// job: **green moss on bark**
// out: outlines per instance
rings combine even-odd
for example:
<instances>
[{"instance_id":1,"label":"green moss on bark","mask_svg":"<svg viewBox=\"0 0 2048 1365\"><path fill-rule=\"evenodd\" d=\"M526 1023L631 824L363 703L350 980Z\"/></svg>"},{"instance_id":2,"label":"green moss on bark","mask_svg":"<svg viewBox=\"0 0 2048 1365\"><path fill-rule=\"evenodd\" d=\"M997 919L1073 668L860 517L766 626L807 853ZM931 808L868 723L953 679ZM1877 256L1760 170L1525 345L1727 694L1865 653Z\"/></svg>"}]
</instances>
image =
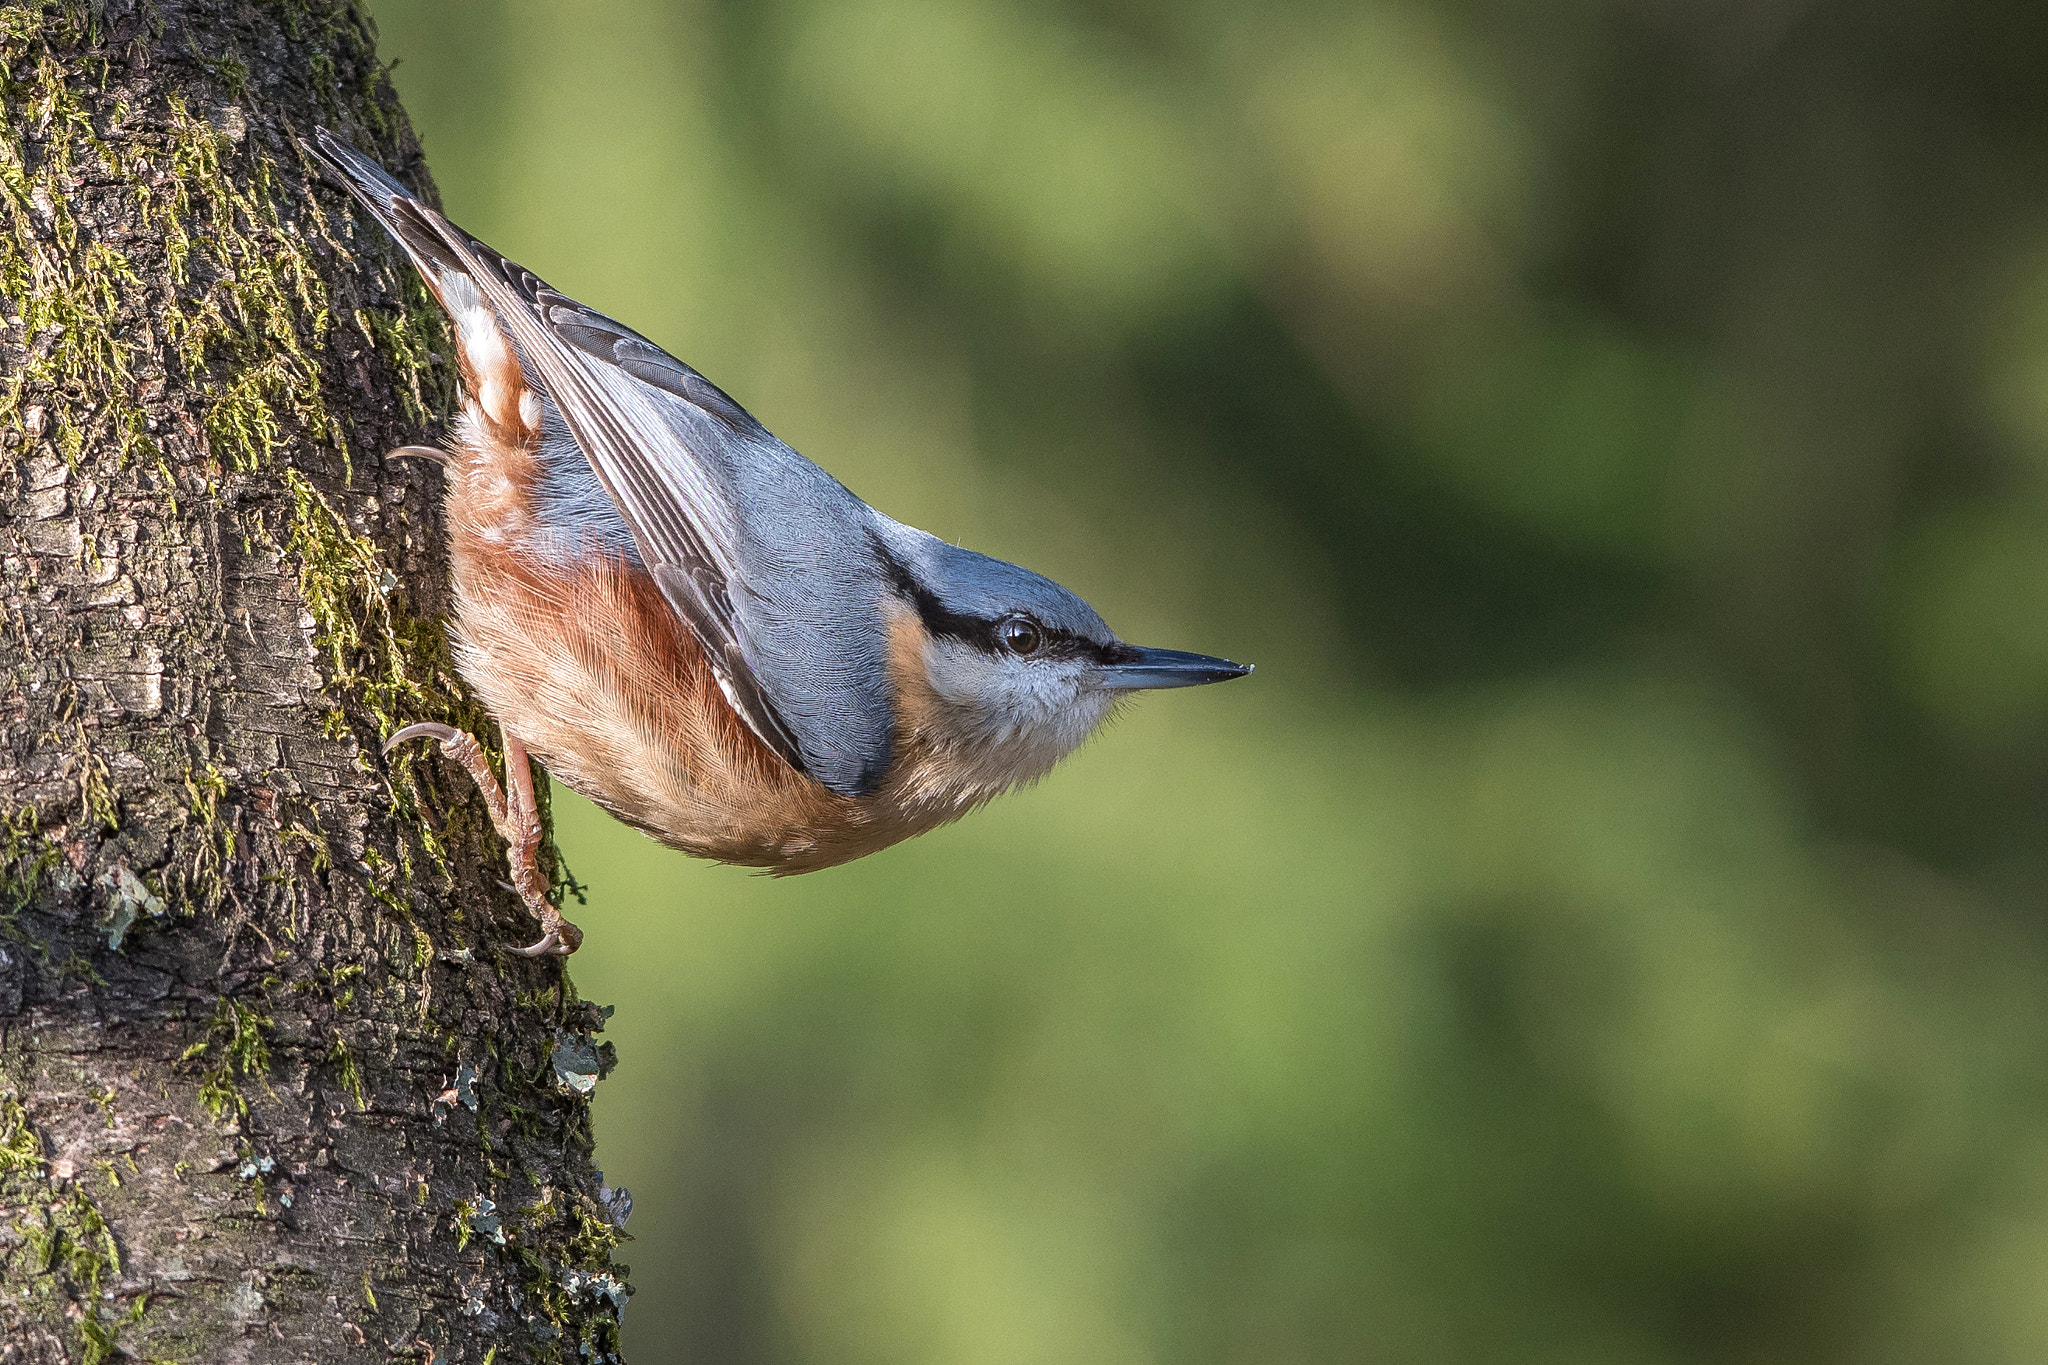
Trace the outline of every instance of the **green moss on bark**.
<instances>
[{"instance_id":1,"label":"green moss on bark","mask_svg":"<svg viewBox=\"0 0 2048 1365\"><path fill-rule=\"evenodd\" d=\"M0 1202L13 1211L11 1246L0 1246L1 1283L49 1316L74 1322L85 1365L99 1365L117 1355L121 1330L139 1320L147 1300L138 1298L123 1312L108 1312L109 1280L120 1275L122 1260L118 1243L103 1212L74 1178L52 1170L26 1108L14 1088L0 1088Z\"/></svg>"},{"instance_id":2,"label":"green moss on bark","mask_svg":"<svg viewBox=\"0 0 2048 1365\"><path fill-rule=\"evenodd\" d=\"M38 1121L90 1180L55 1173L23 1121L0 1131L0 1191L34 1216L1 1252L61 1267L62 1284L28 1313L77 1359L103 1360L117 1345L197 1361L257 1316L286 1316L365 1279L363 1336L425 1327L444 1360L582 1359L617 1349L618 1235L590 1195L588 1099L556 1090L548 1040L596 1029L553 964L498 958L481 912L496 914L502 852L465 780L423 748L381 761L376 746L400 725L431 718L494 734L462 689L439 621L430 472L384 466L375 443L419 439L450 400L445 324L402 259L311 176L290 138L320 120L387 148L403 127L368 50L366 21L350 2L195 4L168 12L169 35L125 17L102 34L89 8L0 4L0 441L18 481L54 507L44 540L16 557L35 592L71 592L41 624L64 650L148 637L163 648L162 695L36 701L39 732L8 734L48 780L0 790L0 934L27 924L50 941L37 979L45 1045L0 1044L19 1094L37 1093ZM332 1283L272 1266L299 1217L350 1235L300 1240L305 1256L360 1260ZM432 1308L452 1273L493 1305L499 1335ZM131 620L105 586L141 553L164 569ZM457 1203L488 1200L504 1236L455 1248ZM53 670L12 641L0 621L0 662L26 693ZM442 1128L416 1114L467 1066L475 1091ZM210 1279L154 1300L136 1276L205 1261ZM154 1115L181 1137L136 1166L133 1130ZM145 915L79 913L112 886ZM110 1001L131 1012L121 1034L84 1023ZM96 1049L135 1048L158 1071L111 1066ZM148 972L178 984L146 999L119 993ZM208 1235L186 1242L163 1230L164 1205ZM342 1177L342 1158L378 1169L380 1182Z\"/></svg>"},{"instance_id":3,"label":"green moss on bark","mask_svg":"<svg viewBox=\"0 0 2048 1365\"><path fill-rule=\"evenodd\" d=\"M302 160L285 169L246 140L242 114L230 105L204 120L177 94L153 112L117 104L108 123L150 118L164 143L138 153L102 136L64 64L50 51L54 40L78 41L88 30L61 10L9 6L0 14L0 288L29 337L43 338L26 366L0 384L0 408L25 436L33 420L72 463L86 445L116 444L124 461L141 461L172 482L138 393L134 352L156 338L135 338L120 311L149 289L124 253L90 237L72 206L73 186L86 175L117 186L141 225L161 235L170 292L153 298L155 323L183 371L172 377L198 396L203 435L219 470L248 474L270 469L295 443L312 442L338 451L347 476L356 459L322 392L318 355L338 326L313 243L364 269L319 198L298 191L311 172ZM368 538L354 532L309 478L291 468L284 472L294 508L289 524L274 529L276 545L292 560L338 695L369 713L379 739L414 719L443 719L489 733L456 676L440 626L407 611L394 576ZM445 325L416 282L408 281L402 310L354 309L346 325L389 358L407 416L422 423L446 407ZM403 763L393 794L440 873L446 871L446 850ZM21 395L46 388L77 396L75 403L28 406ZM339 703L327 720L337 738L351 721ZM41 129L39 160L27 160L30 129ZM217 905L218 881L201 875L198 885ZM300 6L288 18L301 27L312 17Z\"/></svg>"}]
</instances>

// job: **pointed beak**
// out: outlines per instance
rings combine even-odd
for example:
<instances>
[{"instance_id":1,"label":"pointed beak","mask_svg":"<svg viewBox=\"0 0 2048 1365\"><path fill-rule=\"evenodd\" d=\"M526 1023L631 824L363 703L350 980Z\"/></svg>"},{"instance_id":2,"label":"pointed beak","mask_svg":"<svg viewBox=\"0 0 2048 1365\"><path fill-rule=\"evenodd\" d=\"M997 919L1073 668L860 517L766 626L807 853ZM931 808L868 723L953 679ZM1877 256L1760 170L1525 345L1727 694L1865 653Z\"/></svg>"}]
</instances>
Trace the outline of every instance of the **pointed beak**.
<instances>
[{"instance_id":1,"label":"pointed beak","mask_svg":"<svg viewBox=\"0 0 2048 1365\"><path fill-rule=\"evenodd\" d=\"M1133 648L1122 662L1102 667L1098 684L1106 690L1130 690L1186 687L1225 681L1245 676L1253 671L1253 667L1219 658L1165 649Z\"/></svg>"}]
</instances>

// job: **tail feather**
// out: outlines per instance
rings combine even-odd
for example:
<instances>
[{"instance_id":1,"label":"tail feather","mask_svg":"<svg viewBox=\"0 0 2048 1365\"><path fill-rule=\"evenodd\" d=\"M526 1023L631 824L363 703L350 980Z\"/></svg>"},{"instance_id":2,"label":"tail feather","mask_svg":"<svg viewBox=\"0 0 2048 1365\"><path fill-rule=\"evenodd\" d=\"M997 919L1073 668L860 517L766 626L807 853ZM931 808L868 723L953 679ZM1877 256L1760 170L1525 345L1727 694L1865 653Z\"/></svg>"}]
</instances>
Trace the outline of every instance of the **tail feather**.
<instances>
[{"instance_id":1,"label":"tail feather","mask_svg":"<svg viewBox=\"0 0 2048 1365\"><path fill-rule=\"evenodd\" d=\"M439 295L448 274L468 274L460 253L450 245L449 236L457 230L444 217L427 206L377 164L326 129L317 126L312 140L300 139L298 144L314 161L346 188L405 250Z\"/></svg>"},{"instance_id":2,"label":"tail feather","mask_svg":"<svg viewBox=\"0 0 2048 1365\"><path fill-rule=\"evenodd\" d=\"M516 446L538 436L542 408L525 400L533 387L488 299L490 282L479 275L502 260L424 203L372 161L324 128L316 128L313 140L299 143L310 158L340 182L405 250L454 325L457 356L465 391L465 409L484 425L487 436Z\"/></svg>"}]
</instances>

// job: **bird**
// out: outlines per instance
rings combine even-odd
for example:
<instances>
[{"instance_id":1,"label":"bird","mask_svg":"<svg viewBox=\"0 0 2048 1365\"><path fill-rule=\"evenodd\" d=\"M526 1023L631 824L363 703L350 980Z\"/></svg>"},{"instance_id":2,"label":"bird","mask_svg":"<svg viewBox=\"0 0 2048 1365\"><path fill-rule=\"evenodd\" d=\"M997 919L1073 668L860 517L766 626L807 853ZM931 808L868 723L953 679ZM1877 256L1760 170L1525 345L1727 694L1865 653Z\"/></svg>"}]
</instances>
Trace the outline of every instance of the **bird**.
<instances>
[{"instance_id":1,"label":"bird","mask_svg":"<svg viewBox=\"0 0 2048 1365\"><path fill-rule=\"evenodd\" d=\"M1043 576L890 519L776 437L718 386L635 331L568 297L460 229L343 139L322 127L298 143L312 165L340 184L402 248L451 322L460 386L459 409L441 446L395 450L442 464L453 608L450 638L459 674L501 730L502 787L477 736L434 721L407 725L388 736L383 751L430 739L473 777L506 844L511 885L541 924L541 939L514 953L567 956L583 937L548 899L530 760L625 823L684 853L786 876L843 864L954 820L998 795L1041 778L1136 691L1222 682L1253 671L1226 658L1126 644L1080 596Z\"/></svg>"}]
</instances>

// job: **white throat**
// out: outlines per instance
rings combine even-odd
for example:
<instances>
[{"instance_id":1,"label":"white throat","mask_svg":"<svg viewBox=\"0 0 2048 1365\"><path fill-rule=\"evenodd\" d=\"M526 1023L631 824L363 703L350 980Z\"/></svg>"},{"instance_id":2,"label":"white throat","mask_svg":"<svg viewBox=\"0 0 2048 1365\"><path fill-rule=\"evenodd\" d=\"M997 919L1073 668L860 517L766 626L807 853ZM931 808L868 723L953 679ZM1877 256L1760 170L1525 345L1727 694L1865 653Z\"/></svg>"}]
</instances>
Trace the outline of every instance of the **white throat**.
<instances>
[{"instance_id":1,"label":"white throat","mask_svg":"<svg viewBox=\"0 0 2048 1365\"><path fill-rule=\"evenodd\" d=\"M993 656L962 641L940 638L931 640L925 650L925 673L940 705L936 723L948 733L934 736L993 793L1038 779L1087 739L1116 706L1116 695L1089 685L1087 667L1078 661L1039 661Z\"/></svg>"}]
</instances>

